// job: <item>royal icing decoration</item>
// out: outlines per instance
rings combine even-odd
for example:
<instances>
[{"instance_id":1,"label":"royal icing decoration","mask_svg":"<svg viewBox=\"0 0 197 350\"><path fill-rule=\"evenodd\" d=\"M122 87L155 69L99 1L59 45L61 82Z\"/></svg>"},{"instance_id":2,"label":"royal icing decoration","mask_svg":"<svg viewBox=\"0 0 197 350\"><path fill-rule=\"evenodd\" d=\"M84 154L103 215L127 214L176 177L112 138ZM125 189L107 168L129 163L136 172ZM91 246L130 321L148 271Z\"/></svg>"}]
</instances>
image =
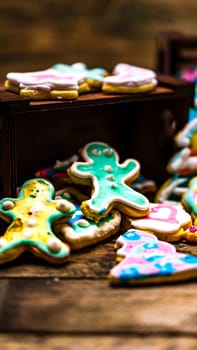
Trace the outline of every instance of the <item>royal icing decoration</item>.
<instances>
[{"instance_id":1,"label":"royal icing decoration","mask_svg":"<svg viewBox=\"0 0 197 350\"><path fill-rule=\"evenodd\" d=\"M175 138L175 143L177 147L181 148L170 160L167 165L167 171L171 174L173 174L171 178L166 181L161 187L158 192L156 196L156 201L162 203L169 201L180 202L182 196L187 190L189 181L195 176L197 175L197 114L196 109L192 108L189 111L188 122L182 130L178 132Z\"/></svg>"},{"instance_id":2,"label":"royal icing decoration","mask_svg":"<svg viewBox=\"0 0 197 350\"><path fill-rule=\"evenodd\" d=\"M116 86L120 86L118 85L129 87L137 87L139 86L148 84L157 85L157 81L155 72L151 70L123 63L118 63L114 68L112 73L113 75L108 76L104 78L104 83Z\"/></svg>"},{"instance_id":3,"label":"royal icing decoration","mask_svg":"<svg viewBox=\"0 0 197 350\"><path fill-rule=\"evenodd\" d=\"M137 229L144 230L148 231L155 234L159 239L166 240L170 242L181 240L184 236L184 230L190 226L192 222L190 214L183 209L182 205L162 204L158 204L150 203L150 211L148 215L143 218L137 219L127 218L127 222L133 227Z\"/></svg>"},{"instance_id":4,"label":"royal icing decoration","mask_svg":"<svg viewBox=\"0 0 197 350\"><path fill-rule=\"evenodd\" d=\"M29 89L42 90L40 91L47 90L45 91L54 90L78 90L80 85L84 82L86 78L84 74L80 73L76 74L72 74L64 73L52 68L50 68L45 70L32 72L18 73L12 72L8 73L6 77L12 85L16 86L22 89Z\"/></svg>"},{"instance_id":5,"label":"royal icing decoration","mask_svg":"<svg viewBox=\"0 0 197 350\"><path fill-rule=\"evenodd\" d=\"M71 65L65 64L61 64L61 63L53 65L53 68L60 72L65 73L74 74L75 75L81 74L85 75L86 79L90 79L94 81L102 82L103 81L103 77L107 74L107 71L103 68L94 68L92 69L88 68L86 64L82 62L78 62Z\"/></svg>"},{"instance_id":6,"label":"royal icing decoration","mask_svg":"<svg viewBox=\"0 0 197 350\"><path fill-rule=\"evenodd\" d=\"M80 205L79 194L74 192L73 189L69 187L63 191L58 191L58 199L60 195L64 198L70 192L69 202L70 200L75 206L75 211L72 216L69 220L62 220L58 223L54 224L54 231L64 239L64 241L68 242L73 250L82 248L98 242L105 239L114 234L119 230L121 221L121 214L116 210L112 210L108 215L108 216L100 220L98 223L85 217L81 210ZM80 197L83 198L83 196Z\"/></svg>"},{"instance_id":7,"label":"royal icing decoration","mask_svg":"<svg viewBox=\"0 0 197 350\"><path fill-rule=\"evenodd\" d=\"M168 282L179 281L197 277L197 257L188 254L178 253L172 244L160 241L153 235L139 230L131 229L119 237L116 244L120 247L117 251L117 255L119 263L112 268L109 275L112 284L120 284L124 285L135 284L149 283Z\"/></svg>"},{"instance_id":8,"label":"royal icing decoration","mask_svg":"<svg viewBox=\"0 0 197 350\"><path fill-rule=\"evenodd\" d=\"M188 188L186 192L183 196L182 201L183 205L191 212L192 216L196 218L197 216L197 177L196 175L189 183L189 184Z\"/></svg>"},{"instance_id":9,"label":"royal icing decoration","mask_svg":"<svg viewBox=\"0 0 197 350\"><path fill-rule=\"evenodd\" d=\"M50 262L54 262L56 263L65 261L70 251L69 246L61 242L55 235L52 230L52 224L56 219L65 218L69 219L74 211L75 208L73 204L63 199L59 202L52 199L54 195L54 186L44 179L33 179L24 183L17 198L5 198L0 201L0 214L3 218L5 217L11 221L11 223L1 238L0 251L0 264L14 259L26 250L29 250L40 257ZM8 205L8 203L12 203L12 205Z\"/></svg>"},{"instance_id":10,"label":"royal icing decoration","mask_svg":"<svg viewBox=\"0 0 197 350\"><path fill-rule=\"evenodd\" d=\"M91 219L97 220L108 215L108 214L113 207L117 207L120 211L137 216L142 216L147 214L149 210L149 202L147 198L141 194L137 192L127 185L127 183L132 181L138 175L140 167L139 163L133 159L126 160L123 164L119 164L119 156L111 147L104 143L100 142L92 142L85 146L82 151L82 157L87 162L75 162L69 169L69 175L73 181L84 183L91 181L93 188L93 192L90 199L82 202L81 208L85 215ZM112 176L108 177L109 173L109 169Z\"/></svg>"}]
</instances>

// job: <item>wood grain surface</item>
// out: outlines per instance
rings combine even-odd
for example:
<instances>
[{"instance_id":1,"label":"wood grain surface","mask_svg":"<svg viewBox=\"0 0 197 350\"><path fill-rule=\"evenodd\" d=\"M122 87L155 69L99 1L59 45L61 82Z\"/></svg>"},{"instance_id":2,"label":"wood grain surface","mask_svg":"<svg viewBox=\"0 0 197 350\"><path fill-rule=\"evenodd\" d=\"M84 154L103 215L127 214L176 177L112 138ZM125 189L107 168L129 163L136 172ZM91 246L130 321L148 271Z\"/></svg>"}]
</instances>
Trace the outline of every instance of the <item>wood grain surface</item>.
<instances>
[{"instance_id":1,"label":"wood grain surface","mask_svg":"<svg viewBox=\"0 0 197 350\"><path fill-rule=\"evenodd\" d=\"M77 350L82 349L91 350L95 348L98 350L106 350L113 349L126 350L130 349L147 350L156 350L160 349L165 350L178 350L183 349L192 350L196 350L197 342L196 338L187 336L180 337L168 335L168 337L158 336L144 336L139 337L126 335L122 336L88 335L90 336L84 335L70 336L45 334L43 335L29 335L22 333L23 334L0 335L0 345L2 350L28 350L37 349L41 347L45 349L62 350Z\"/></svg>"},{"instance_id":2,"label":"wood grain surface","mask_svg":"<svg viewBox=\"0 0 197 350\"><path fill-rule=\"evenodd\" d=\"M89 248L89 252L85 251L73 254L68 262L62 267L52 267L29 262L28 256L14 263L13 266L1 268L0 309L0 330L6 332L49 332L61 334L130 334L134 335L142 333L146 335L155 334L197 335L196 323L197 313L195 298L197 287L195 281L167 285L132 287L111 287L108 278L109 269L115 264L115 254L113 250L113 242L108 241L104 244L99 244L98 246ZM177 250L186 252L191 251L195 256L196 248L182 243L177 246ZM26 274L22 272L26 269Z\"/></svg>"}]
</instances>

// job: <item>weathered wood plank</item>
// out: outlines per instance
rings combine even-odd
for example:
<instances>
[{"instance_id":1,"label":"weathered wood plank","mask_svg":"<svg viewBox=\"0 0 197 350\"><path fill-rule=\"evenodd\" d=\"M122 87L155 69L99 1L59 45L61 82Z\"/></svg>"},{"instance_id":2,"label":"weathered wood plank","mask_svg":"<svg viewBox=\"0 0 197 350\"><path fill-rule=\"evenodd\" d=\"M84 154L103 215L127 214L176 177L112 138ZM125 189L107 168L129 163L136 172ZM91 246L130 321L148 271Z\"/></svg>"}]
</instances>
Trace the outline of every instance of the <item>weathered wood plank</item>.
<instances>
[{"instance_id":1,"label":"weathered wood plank","mask_svg":"<svg viewBox=\"0 0 197 350\"><path fill-rule=\"evenodd\" d=\"M116 238L111 238L106 241L90 247L85 248L79 251L73 252L65 263L61 265L51 265L42 260L35 257L29 254L25 254L18 259L14 261L4 265L0 265L0 278L5 277L13 278L14 277L19 278L23 277L30 278L34 277L39 278L47 277L52 278L106 278L109 271L115 262L115 252L113 246Z\"/></svg>"},{"instance_id":2,"label":"weathered wood plank","mask_svg":"<svg viewBox=\"0 0 197 350\"><path fill-rule=\"evenodd\" d=\"M108 281L86 280L66 280L62 279L58 280L50 279L11 279L13 280L1 279L1 286L0 323L0 330L8 332L28 332L70 334L120 334L137 335L166 334L187 336L190 335L197 336L197 329L196 325L197 315L196 303L197 283L191 283L167 286L163 286L134 288L114 288L110 287Z\"/></svg>"},{"instance_id":3,"label":"weathered wood plank","mask_svg":"<svg viewBox=\"0 0 197 350\"><path fill-rule=\"evenodd\" d=\"M91 350L95 348L98 350L126 350L130 349L147 350L167 350L171 349L176 350L196 350L197 346L197 339L193 337L154 336L145 336L141 337L131 336L133 337L125 336L124 337L118 336L105 336L101 335L79 336L81 335L73 336L42 335L41 336L22 334L8 334L10 335L0 334L0 344L1 350L34 350L43 347L44 349L57 350Z\"/></svg>"},{"instance_id":4,"label":"weathered wood plank","mask_svg":"<svg viewBox=\"0 0 197 350\"><path fill-rule=\"evenodd\" d=\"M61 265L51 265L35 257L29 253L25 254L14 261L4 265L0 265L0 278L73 278L75 279L82 278L105 279L108 275L110 270L115 263L116 255L114 248L115 241L119 234L116 235L103 242L97 244L80 250L75 252L71 252L71 254L67 261ZM197 256L197 245L193 244L179 243L175 245L177 250L177 251L192 254Z\"/></svg>"}]
</instances>

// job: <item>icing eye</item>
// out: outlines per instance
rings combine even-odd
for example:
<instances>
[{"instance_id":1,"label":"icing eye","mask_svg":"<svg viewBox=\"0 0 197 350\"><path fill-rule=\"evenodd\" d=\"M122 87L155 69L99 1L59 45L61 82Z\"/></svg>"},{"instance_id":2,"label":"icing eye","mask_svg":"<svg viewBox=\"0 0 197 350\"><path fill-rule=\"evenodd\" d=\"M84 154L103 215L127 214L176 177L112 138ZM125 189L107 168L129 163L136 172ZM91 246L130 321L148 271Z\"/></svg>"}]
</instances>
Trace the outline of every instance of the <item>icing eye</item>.
<instances>
[{"instance_id":1,"label":"icing eye","mask_svg":"<svg viewBox=\"0 0 197 350\"><path fill-rule=\"evenodd\" d=\"M2 207L4 210L8 210L13 209L14 205L15 204L11 201L7 200L8 201L4 201L2 205Z\"/></svg>"},{"instance_id":2,"label":"icing eye","mask_svg":"<svg viewBox=\"0 0 197 350\"><path fill-rule=\"evenodd\" d=\"M93 149L91 152L93 155L98 156L101 154L101 153L102 152L97 149Z\"/></svg>"},{"instance_id":3,"label":"icing eye","mask_svg":"<svg viewBox=\"0 0 197 350\"><path fill-rule=\"evenodd\" d=\"M103 150L103 153L107 156L111 156L113 152L114 151L110 148L107 148Z\"/></svg>"},{"instance_id":4,"label":"icing eye","mask_svg":"<svg viewBox=\"0 0 197 350\"><path fill-rule=\"evenodd\" d=\"M104 170L108 172L112 172L113 170L111 166L107 165L104 167Z\"/></svg>"}]
</instances>

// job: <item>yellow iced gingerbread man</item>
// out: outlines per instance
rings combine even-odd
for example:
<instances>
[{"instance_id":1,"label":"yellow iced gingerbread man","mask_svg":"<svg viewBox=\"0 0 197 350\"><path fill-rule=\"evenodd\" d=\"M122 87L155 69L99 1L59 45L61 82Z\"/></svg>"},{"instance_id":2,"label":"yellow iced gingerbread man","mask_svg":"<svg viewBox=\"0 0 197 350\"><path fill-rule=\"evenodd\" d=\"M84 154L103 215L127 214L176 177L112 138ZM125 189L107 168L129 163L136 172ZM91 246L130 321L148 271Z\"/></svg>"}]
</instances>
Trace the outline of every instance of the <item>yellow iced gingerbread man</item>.
<instances>
[{"instance_id":1,"label":"yellow iced gingerbread man","mask_svg":"<svg viewBox=\"0 0 197 350\"><path fill-rule=\"evenodd\" d=\"M69 246L56 237L52 230L52 223L56 220L65 217L70 218L75 209L74 205L65 199L61 200L52 200L55 192L53 185L46 180L41 178L37 178L28 181L23 184L17 198L3 198L0 202L0 216L11 223L5 232L3 236L0 237L0 263L2 263L13 260L23 253L25 250L29 250L36 255L52 263L60 263L65 261L69 254L70 250Z\"/></svg>"}]
</instances>

